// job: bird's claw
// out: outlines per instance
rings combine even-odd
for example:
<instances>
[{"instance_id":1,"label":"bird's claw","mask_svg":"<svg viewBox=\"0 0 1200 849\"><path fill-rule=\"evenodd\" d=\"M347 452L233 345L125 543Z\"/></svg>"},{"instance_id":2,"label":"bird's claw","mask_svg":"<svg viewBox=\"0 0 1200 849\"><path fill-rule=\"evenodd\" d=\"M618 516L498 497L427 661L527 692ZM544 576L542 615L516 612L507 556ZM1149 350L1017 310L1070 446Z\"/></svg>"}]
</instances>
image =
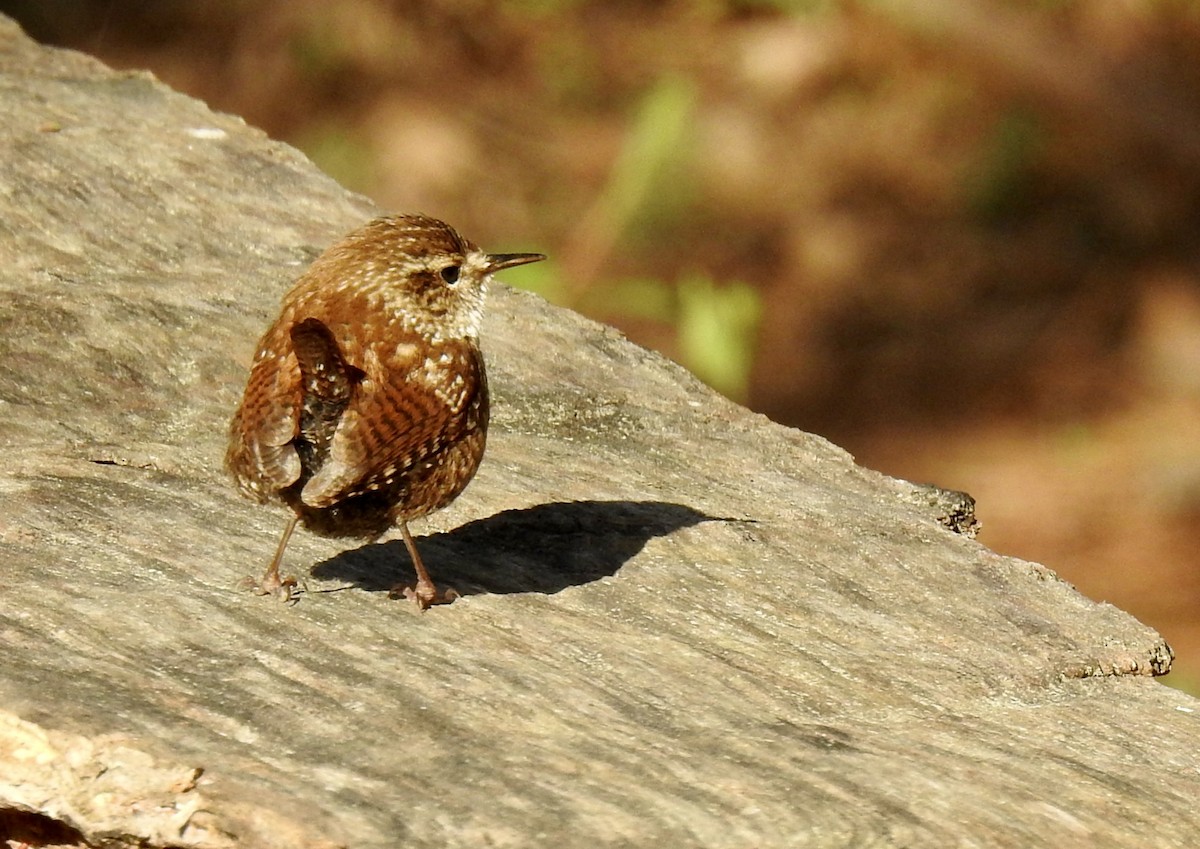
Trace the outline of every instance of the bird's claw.
<instances>
[{"instance_id":1,"label":"bird's claw","mask_svg":"<svg viewBox=\"0 0 1200 849\"><path fill-rule=\"evenodd\" d=\"M268 573L260 578L247 577L242 579L238 585L240 589L251 591L260 596L273 596L278 598L286 604L294 604L298 602L299 596L305 589L294 575L280 577L277 573L273 574Z\"/></svg>"},{"instance_id":2,"label":"bird's claw","mask_svg":"<svg viewBox=\"0 0 1200 849\"><path fill-rule=\"evenodd\" d=\"M417 585L398 585L389 592L389 598L404 598L416 603L419 610L423 611L434 605L448 604L461 597L460 593L452 587L447 587L440 590L432 583L425 583L418 581Z\"/></svg>"}]
</instances>

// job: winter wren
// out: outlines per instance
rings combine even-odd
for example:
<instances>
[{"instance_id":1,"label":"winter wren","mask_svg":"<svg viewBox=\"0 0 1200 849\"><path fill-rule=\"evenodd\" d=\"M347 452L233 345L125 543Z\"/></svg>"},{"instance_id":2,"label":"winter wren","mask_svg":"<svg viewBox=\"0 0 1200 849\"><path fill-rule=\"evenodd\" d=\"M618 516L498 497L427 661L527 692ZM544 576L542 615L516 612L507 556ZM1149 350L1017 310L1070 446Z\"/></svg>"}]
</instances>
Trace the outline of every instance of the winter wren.
<instances>
[{"instance_id":1,"label":"winter wren","mask_svg":"<svg viewBox=\"0 0 1200 849\"><path fill-rule=\"evenodd\" d=\"M484 362L478 343L486 287L495 271L544 259L540 253L486 254L443 222L419 215L397 215L373 220L324 252L283 298L281 313L260 341L241 404L232 418L226 464L243 494L263 504L277 499L293 509L272 561L256 585L260 592L291 597L295 577L280 578L281 559L296 522L323 536L376 538L398 524L415 569L418 582L402 591L422 608L454 598L454 591L439 592L425 569L406 522L446 506L463 491L477 470L484 452L489 415L489 399Z\"/></svg>"}]
</instances>

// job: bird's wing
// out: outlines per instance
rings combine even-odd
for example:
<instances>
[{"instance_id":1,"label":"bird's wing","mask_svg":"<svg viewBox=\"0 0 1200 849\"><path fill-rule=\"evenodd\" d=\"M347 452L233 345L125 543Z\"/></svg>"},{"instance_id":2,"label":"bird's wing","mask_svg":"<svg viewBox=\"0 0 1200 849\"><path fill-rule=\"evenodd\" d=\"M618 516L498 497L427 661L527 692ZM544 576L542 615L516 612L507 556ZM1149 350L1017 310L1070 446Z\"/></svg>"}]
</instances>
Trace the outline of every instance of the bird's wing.
<instances>
[{"instance_id":1,"label":"bird's wing","mask_svg":"<svg viewBox=\"0 0 1200 849\"><path fill-rule=\"evenodd\" d=\"M373 368L371 362L361 365L364 375L334 434L328 460L306 484L301 497L308 506L325 507L347 497L379 489L388 489L423 462L429 462L469 431L481 426L480 415L485 389L481 358L475 349L464 343L445 346L429 356L421 357L416 346L398 346L396 351L410 355L402 361L393 356L385 368Z\"/></svg>"},{"instance_id":2,"label":"bird's wing","mask_svg":"<svg viewBox=\"0 0 1200 849\"><path fill-rule=\"evenodd\" d=\"M303 468L319 468L325 461L335 432L363 373L347 362L333 334L323 322L315 318L308 318L292 326L289 333L301 376L302 402L299 418L299 438L297 446Z\"/></svg>"},{"instance_id":3,"label":"bird's wing","mask_svg":"<svg viewBox=\"0 0 1200 849\"><path fill-rule=\"evenodd\" d=\"M269 330L260 344L260 354L253 365L242 402L231 423L229 448L226 457L226 465L245 494L261 502L267 501L277 492L295 482L301 474L301 463L292 442L298 431L302 392L299 366L280 336L277 326Z\"/></svg>"}]
</instances>

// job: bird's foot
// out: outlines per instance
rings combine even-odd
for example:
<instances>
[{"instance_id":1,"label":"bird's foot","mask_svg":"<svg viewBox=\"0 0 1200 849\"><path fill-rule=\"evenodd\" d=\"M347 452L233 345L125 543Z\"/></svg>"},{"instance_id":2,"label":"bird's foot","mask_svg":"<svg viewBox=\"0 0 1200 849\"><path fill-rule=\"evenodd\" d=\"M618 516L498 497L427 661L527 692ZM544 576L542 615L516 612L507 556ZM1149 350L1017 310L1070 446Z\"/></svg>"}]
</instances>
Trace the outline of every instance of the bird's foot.
<instances>
[{"instance_id":1,"label":"bird's foot","mask_svg":"<svg viewBox=\"0 0 1200 849\"><path fill-rule=\"evenodd\" d=\"M239 589L252 591L257 595L264 596L269 595L278 598L285 603L293 604L299 601L299 594L304 591L295 575L280 576L277 572L269 572L260 578L248 577L242 579L238 584Z\"/></svg>"},{"instance_id":2,"label":"bird's foot","mask_svg":"<svg viewBox=\"0 0 1200 849\"><path fill-rule=\"evenodd\" d=\"M431 582L418 581L416 585L402 584L392 588L389 592L389 598L405 598L415 602L419 609L423 611L434 605L448 604L460 597L460 593L452 587L446 587L440 590Z\"/></svg>"}]
</instances>

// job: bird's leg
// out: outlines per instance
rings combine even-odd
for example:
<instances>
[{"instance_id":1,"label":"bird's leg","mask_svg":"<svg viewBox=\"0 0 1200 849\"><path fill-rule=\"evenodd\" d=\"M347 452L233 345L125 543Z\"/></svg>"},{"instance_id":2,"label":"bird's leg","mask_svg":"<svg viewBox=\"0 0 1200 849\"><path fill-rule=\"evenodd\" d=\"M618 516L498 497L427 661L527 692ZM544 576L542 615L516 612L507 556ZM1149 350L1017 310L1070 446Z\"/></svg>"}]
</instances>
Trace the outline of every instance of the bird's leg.
<instances>
[{"instance_id":1,"label":"bird's leg","mask_svg":"<svg viewBox=\"0 0 1200 849\"><path fill-rule=\"evenodd\" d=\"M417 575L417 582L415 586L399 585L393 588L390 594L394 597L399 596L415 601L420 609L424 610L435 604L446 604L459 597L459 593L452 588L439 591L427 572L406 522L401 520L399 524L403 538Z\"/></svg>"},{"instance_id":2,"label":"bird's leg","mask_svg":"<svg viewBox=\"0 0 1200 849\"><path fill-rule=\"evenodd\" d=\"M292 575L280 577L280 567L287 544L298 521L299 516L293 515L286 525L272 560L260 579L247 578L242 582L244 586L255 591L258 595L272 595L279 596L286 602L294 600L293 590L298 584L296 577Z\"/></svg>"}]
</instances>

